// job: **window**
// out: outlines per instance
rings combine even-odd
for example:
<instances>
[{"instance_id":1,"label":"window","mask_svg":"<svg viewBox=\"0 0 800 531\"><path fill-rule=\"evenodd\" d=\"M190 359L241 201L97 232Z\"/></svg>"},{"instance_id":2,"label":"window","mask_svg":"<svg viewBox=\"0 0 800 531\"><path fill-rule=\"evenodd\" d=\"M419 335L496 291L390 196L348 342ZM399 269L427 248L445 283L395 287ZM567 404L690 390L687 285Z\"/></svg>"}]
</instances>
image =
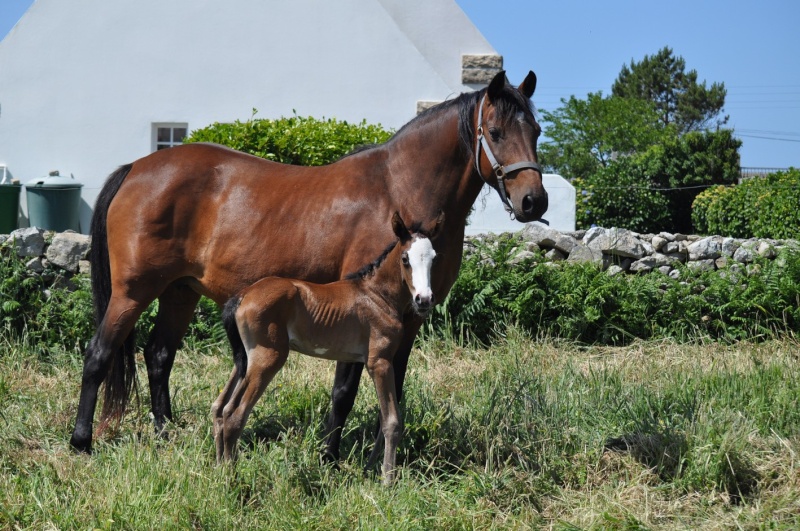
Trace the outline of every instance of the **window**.
<instances>
[{"instance_id":1,"label":"window","mask_svg":"<svg viewBox=\"0 0 800 531\"><path fill-rule=\"evenodd\" d=\"M184 139L187 135L188 128L188 124L184 123L153 123L152 134L153 139L152 146L152 152L182 144Z\"/></svg>"}]
</instances>

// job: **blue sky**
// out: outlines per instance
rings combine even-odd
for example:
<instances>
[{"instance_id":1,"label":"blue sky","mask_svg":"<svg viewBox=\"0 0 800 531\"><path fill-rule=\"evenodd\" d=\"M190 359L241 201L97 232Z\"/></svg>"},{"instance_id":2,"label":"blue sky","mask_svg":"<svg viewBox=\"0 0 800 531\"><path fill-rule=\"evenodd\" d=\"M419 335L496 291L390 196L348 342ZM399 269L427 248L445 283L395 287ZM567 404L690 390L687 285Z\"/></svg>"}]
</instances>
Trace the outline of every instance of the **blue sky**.
<instances>
[{"instance_id":1,"label":"blue sky","mask_svg":"<svg viewBox=\"0 0 800 531\"><path fill-rule=\"evenodd\" d=\"M701 80L724 83L727 90L725 113L731 116L727 126L734 129L743 142L741 151L742 165L748 167L800 167L800 34L797 29L800 18L800 1L794 0L703 0L660 2L644 0L607 0L602 2L587 0L456 0L486 38L503 57L511 82L519 83L532 68L539 78L534 101L539 108L553 110L560 106L560 100L571 95L584 99L590 91L608 93L623 64L640 60L667 45L686 60L687 69L696 69ZM33 0L0 0L0 35L5 36Z\"/></svg>"}]
</instances>

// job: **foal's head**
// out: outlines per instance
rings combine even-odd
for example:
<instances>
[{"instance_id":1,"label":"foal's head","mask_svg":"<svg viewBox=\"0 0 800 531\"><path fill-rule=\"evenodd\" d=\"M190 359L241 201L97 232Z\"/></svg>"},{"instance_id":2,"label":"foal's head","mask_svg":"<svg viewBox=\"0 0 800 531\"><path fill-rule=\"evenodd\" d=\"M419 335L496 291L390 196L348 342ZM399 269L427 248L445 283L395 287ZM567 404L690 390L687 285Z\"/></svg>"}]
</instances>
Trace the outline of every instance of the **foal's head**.
<instances>
[{"instance_id":1,"label":"foal's head","mask_svg":"<svg viewBox=\"0 0 800 531\"><path fill-rule=\"evenodd\" d=\"M423 316L430 312L436 302L431 285L431 270L436 254L431 241L437 236L444 220L444 212L440 213L433 227L429 230L410 230L403 221L399 213L395 212L392 218L392 227L399 240L399 251L401 255L401 268L403 281L410 291L412 307L416 313Z\"/></svg>"}]
</instances>

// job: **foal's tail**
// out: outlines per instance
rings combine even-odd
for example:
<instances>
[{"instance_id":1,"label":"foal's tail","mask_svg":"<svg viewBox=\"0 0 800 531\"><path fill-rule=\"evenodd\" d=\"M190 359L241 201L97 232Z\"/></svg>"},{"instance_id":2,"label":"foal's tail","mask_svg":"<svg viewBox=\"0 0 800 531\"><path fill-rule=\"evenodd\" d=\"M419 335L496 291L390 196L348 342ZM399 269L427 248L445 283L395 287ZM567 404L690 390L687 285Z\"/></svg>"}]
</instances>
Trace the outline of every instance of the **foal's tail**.
<instances>
[{"instance_id":1,"label":"foal's tail","mask_svg":"<svg viewBox=\"0 0 800 531\"><path fill-rule=\"evenodd\" d=\"M239 332L236 320L236 314L242 299L241 295L236 295L227 301L223 308L222 313L223 324L233 351L234 363L237 370L237 374L240 379L244 377L247 369L247 359L246 350Z\"/></svg>"},{"instance_id":2,"label":"foal's tail","mask_svg":"<svg viewBox=\"0 0 800 531\"><path fill-rule=\"evenodd\" d=\"M92 242L90 254L91 270L91 280L93 297L95 324L99 328L104 318L111 296L111 278L107 232L107 214L111 203L132 167L132 163L120 167L108 177L97 199L90 227ZM122 417L135 380L134 346L135 336L132 331L119 351L113 353L110 367L105 379L105 390L102 417L106 421L111 417Z\"/></svg>"}]
</instances>

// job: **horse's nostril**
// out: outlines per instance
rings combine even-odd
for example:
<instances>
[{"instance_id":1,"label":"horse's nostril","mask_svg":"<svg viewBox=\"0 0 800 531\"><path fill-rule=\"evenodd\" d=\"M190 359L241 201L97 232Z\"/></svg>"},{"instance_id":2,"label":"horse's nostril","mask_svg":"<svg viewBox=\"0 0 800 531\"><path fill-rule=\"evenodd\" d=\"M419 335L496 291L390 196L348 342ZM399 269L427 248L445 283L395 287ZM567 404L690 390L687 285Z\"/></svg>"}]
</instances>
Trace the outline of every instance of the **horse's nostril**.
<instances>
[{"instance_id":1,"label":"horse's nostril","mask_svg":"<svg viewBox=\"0 0 800 531\"><path fill-rule=\"evenodd\" d=\"M524 196L522 202L522 208L523 212L528 213L529 213L533 210L534 206L533 197L529 194Z\"/></svg>"}]
</instances>

